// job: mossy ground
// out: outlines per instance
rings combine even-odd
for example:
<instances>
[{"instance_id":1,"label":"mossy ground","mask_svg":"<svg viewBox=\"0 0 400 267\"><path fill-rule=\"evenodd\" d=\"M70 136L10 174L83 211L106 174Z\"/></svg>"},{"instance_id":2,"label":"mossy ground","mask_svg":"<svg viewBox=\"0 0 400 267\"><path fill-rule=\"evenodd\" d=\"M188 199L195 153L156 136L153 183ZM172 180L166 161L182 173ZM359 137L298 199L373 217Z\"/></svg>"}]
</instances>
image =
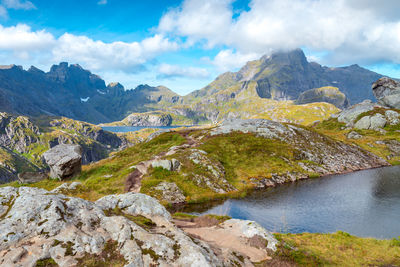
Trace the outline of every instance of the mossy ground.
<instances>
[{"instance_id":1,"label":"mossy ground","mask_svg":"<svg viewBox=\"0 0 400 267\"><path fill-rule=\"evenodd\" d=\"M400 263L400 246L392 240L380 240L369 238L359 238L340 231L332 234L315 234L311 233L293 234L277 234L275 235L282 243L276 254L277 257L287 261L292 262L300 266L398 266Z\"/></svg>"},{"instance_id":2,"label":"mossy ground","mask_svg":"<svg viewBox=\"0 0 400 267\"><path fill-rule=\"evenodd\" d=\"M341 123L335 118L331 118L313 126L313 129L320 133L342 142L356 145L368 151L385 159L390 163L394 165L400 164L400 155L397 155L390 150L388 146L379 142L380 141L386 142L392 140L400 141L400 125L386 125L383 129L386 133L382 133L378 131L370 130L361 130L353 128L347 128L345 123ZM379 108L361 114L357 117L356 121L365 116L372 116L377 113L384 114L387 109ZM348 139L347 136L352 131L359 133L363 137L359 139ZM400 110L393 110L395 111L400 113Z\"/></svg>"}]
</instances>

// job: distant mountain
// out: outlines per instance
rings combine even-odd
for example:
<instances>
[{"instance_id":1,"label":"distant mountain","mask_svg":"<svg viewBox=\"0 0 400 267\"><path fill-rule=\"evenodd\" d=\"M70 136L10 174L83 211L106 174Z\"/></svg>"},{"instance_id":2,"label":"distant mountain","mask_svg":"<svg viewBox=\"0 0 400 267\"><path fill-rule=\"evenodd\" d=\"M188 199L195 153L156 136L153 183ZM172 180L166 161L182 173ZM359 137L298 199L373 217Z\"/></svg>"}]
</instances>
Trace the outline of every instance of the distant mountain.
<instances>
[{"instance_id":1,"label":"distant mountain","mask_svg":"<svg viewBox=\"0 0 400 267\"><path fill-rule=\"evenodd\" d=\"M170 116L171 120L160 120L164 123L172 124L183 123L200 123L235 117L246 118L252 117L275 118L281 116L267 110L283 107L276 101L287 100L297 100L300 95L307 90L329 86L336 87L345 94L351 103L355 103L374 98L370 89L373 82L383 76L355 65L337 68L329 68L307 60L302 50L298 49L293 51L277 53L249 62L237 72L228 72L219 76L207 86L183 97L162 86L154 87L146 85L141 85L134 89L126 90L120 83L112 83L108 85L98 76L76 64L69 65L66 61L52 67L48 73L33 67L26 71L22 67L14 65L0 67L0 111L18 115L36 116L41 115L62 116L92 123L107 123L121 121L132 113L136 114L129 121L143 123L154 115ZM324 111L334 111L332 107L324 107ZM328 114L323 113L323 118Z\"/></svg>"},{"instance_id":2,"label":"distant mountain","mask_svg":"<svg viewBox=\"0 0 400 267\"><path fill-rule=\"evenodd\" d=\"M36 116L43 114L57 116L63 116L93 123L108 122L119 120L133 112L142 112L154 110L160 107L167 106L179 102L180 97L166 87L153 87L146 85L142 85L133 90L125 90L120 83L113 83L106 86L104 81L98 76L76 64L71 65L63 62L58 65L53 65L48 73L46 73L32 66L27 72L22 67L14 65L0 67L0 111L21 115Z\"/></svg>"},{"instance_id":3,"label":"distant mountain","mask_svg":"<svg viewBox=\"0 0 400 267\"><path fill-rule=\"evenodd\" d=\"M383 76L356 65L334 68L323 66L314 62L308 62L306 57L301 49L297 49L290 52L283 52L275 53L269 56L264 56L258 60L250 61L237 72L228 72L221 75L209 85L199 90L193 92L185 98L189 100L207 97L217 94L221 91L235 86L239 84L247 83L252 81L256 82L256 90L259 97L264 98L269 98L277 100L296 100L302 92L312 89L328 86L336 87L348 97L351 103L357 103L367 99L375 100L371 90L371 84Z\"/></svg>"}]
</instances>

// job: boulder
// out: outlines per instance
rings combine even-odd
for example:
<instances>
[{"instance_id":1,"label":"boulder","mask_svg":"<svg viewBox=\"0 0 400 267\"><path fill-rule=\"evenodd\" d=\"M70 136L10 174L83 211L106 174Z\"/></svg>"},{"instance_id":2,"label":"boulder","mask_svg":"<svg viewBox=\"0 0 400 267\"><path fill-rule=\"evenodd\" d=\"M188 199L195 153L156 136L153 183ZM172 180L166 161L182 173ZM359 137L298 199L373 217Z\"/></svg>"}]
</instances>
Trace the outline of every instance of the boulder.
<instances>
[{"instance_id":1,"label":"boulder","mask_svg":"<svg viewBox=\"0 0 400 267\"><path fill-rule=\"evenodd\" d=\"M164 182L162 182L156 186L152 188L152 191L155 191L153 195L159 196L160 201L161 200L166 201L171 204L176 204L183 203L187 200L183 193L181 189L174 183Z\"/></svg>"},{"instance_id":2,"label":"boulder","mask_svg":"<svg viewBox=\"0 0 400 267\"><path fill-rule=\"evenodd\" d=\"M369 116L365 116L363 117L355 123L354 127L357 129L369 129L371 125L371 117Z\"/></svg>"},{"instance_id":3,"label":"boulder","mask_svg":"<svg viewBox=\"0 0 400 267\"><path fill-rule=\"evenodd\" d=\"M152 162L152 167L155 168L160 167L167 170L172 171L178 171L180 168L181 163L177 160L175 159L171 159L173 160L156 160Z\"/></svg>"},{"instance_id":4,"label":"boulder","mask_svg":"<svg viewBox=\"0 0 400 267\"><path fill-rule=\"evenodd\" d=\"M167 170L172 171L173 166L171 161L169 160L156 160L152 162L152 167L155 168L162 168Z\"/></svg>"},{"instance_id":5,"label":"boulder","mask_svg":"<svg viewBox=\"0 0 400 267\"><path fill-rule=\"evenodd\" d=\"M386 124L387 122L385 116L379 113L376 114L372 116L365 116L363 117L355 123L354 127L357 129L366 129L377 130L383 128Z\"/></svg>"},{"instance_id":6,"label":"boulder","mask_svg":"<svg viewBox=\"0 0 400 267\"><path fill-rule=\"evenodd\" d=\"M386 117L389 124L392 125L396 125L400 123L399 115L400 115L398 112L391 110L387 110L385 113L385 117Z\"/></svg>"},{"instance_id":7,"label":"boulder","mask_svg":"<svg viewBox=\"0 0 400 267\"><path fill-rule=\"evenodd\" d=\"M19 183L25 184L30 183L34 183L48 178L48 176L46 173L40 172L24 172L18 174Z\"/></svg>"},{"instance_id":8,"label":"boulder","mask_svg":"<svg viewBox=\"0 0 400 267\"><path fill-rule=\"evenodd\" d=\"M78 145L62 144L54 147L44 153L43 156L46 162L50 168L50 178L56 178L61 180L71 178L77 175L81 172L82 158L82 148Z\"/></svg>"},{"instance_id":9,"label":"boulder","mask_svg":"<svg viewBox=\"0 0 400 267\"><path fill-rule=\"evenodd\" d=\"M372 116L371 116L370 120L371 126L370 124L370 129L371 129L375 130L383 128L386 124L387 122L386 118L382 114L378 113Z\"/></svg>"},{"instance_id":10,"label":"boulder","mask_svg":"<svg viewBox=\"0 0 400 267\"><path fill-rule=\"evenodd\" d=\"M358 139L363 138L361 137L363 136L358 133L354 131L350 131L352 132L348 133L347 138L350 139Z\"/></svg>"},{"instance_id":11,"label":"boulder","mask_svg":"<svg viewBox=\"0 0 400 267\"><path fill-rule=\"evenodd\" d=\"M380 104L391 108L395 108L400 109L400 82L394 80L387 77L383 77L376 81L372 86L373 93L374 95L378 100Z\"/></svg>"},{"instance_id":12,"label":"boulder","mask_svg":"<svg viewBox=\"0 0 400 267\"><path fill-rule=\"evenodd\" d=\"M347 126L353 126L354 123L360 114L373 110L377 105L372 103L370 100L366 100L362 102L362 103L354 105L351 107L342 111L338 116L337 118L339 122L346 123Z\"/></svg>"}]
</instances>

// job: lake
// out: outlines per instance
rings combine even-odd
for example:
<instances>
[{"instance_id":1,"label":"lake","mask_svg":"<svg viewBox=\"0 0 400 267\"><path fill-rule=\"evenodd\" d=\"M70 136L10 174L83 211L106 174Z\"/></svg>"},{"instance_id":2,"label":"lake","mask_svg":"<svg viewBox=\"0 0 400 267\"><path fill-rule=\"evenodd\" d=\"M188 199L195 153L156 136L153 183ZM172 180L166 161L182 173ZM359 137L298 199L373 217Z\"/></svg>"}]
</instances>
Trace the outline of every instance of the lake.
<instances>
[{"instance_id":1,"label":"lake","mask_svg":"<svg viewBox=\"0 0 400 267\"><path fill-rule=\"evenodd\" d=\"M208 213L228 215L234 218L247 219L256 221L270 231L295 233L308 232L318 232L327 233L341 230L357 236L378 238L382 239L400 236L400 166L394 166L351 173L306 180L260 191L255 191L242 199L231 199L202 213Z\"/></svg>"},{"instance_id":2,"label":"lake","mask_svg":"<svg viewBox=\"0 0 400 267\"><path fill-rule=\"evenodd\" d=\"M139 131L139 130L148 128L153 129L170 129L184 127L192 127L190 126L179 125L176 125L172 126L108 126L100 127L104 130L116 133L126 132L130 132Z\"/></svg>"}]
</instances>

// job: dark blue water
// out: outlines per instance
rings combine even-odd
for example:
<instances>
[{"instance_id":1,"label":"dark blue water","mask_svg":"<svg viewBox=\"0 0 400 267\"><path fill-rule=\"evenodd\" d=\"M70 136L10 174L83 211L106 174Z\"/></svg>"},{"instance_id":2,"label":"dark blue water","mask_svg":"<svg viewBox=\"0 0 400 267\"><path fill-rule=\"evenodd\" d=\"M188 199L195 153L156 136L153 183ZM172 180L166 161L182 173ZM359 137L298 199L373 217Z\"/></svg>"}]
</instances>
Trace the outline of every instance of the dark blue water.
<instances>
[{"instance_id":1,"label":"dark blue water","mask_svg":"<svg viewBox=\"0 0 400 267\"><path fill-rule=\"evenodd\" d=\"M176 125L174 126L106 126L102 127L102 129L108 131L116 133L121 132L130 132L139 131L139 130L148 128L155 129L170 129L184 127L192 127L190 126L185 126L181 125L177 126Z\"/></svg>"},{"instance_id":2,"label":"dark blue water","mask_svg":"<svg viewBox=\"0 0 400 267\"><path fill-rule=\"evenodd\" d=\"M361 237L390 238L400 236L400 166L396 166L357 172L349 174L333 176L307 180L262 191L255 191L243 199L226 201L222 204L210 209L206 213L229 215L234 218L247 219L256 221L271 231L296 233L305 232L320 232L327 233L341 230Z\"/></svg>"}]
</instances>

